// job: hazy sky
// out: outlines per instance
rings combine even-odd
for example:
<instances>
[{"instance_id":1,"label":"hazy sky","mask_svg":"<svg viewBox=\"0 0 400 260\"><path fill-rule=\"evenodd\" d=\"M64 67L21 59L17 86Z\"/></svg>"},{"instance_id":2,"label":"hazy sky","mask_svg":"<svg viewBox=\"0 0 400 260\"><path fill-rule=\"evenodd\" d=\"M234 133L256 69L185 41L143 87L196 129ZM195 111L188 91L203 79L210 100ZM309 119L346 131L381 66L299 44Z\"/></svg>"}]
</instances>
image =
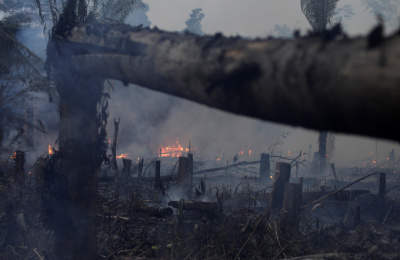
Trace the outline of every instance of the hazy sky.
<instances>
[{"instance_id":1,"label":"hazy sky","mask_svg":"<svg viewBox=\"0 0 400 260\"><path fill-rule=\"evenodd\" d=\"M191 11L196 8L202 8L205 16L202 22L204 32L208 34L213 34L217 32L222 32L226 35L238 35L257 37L263 37L271 30L274 24L287 24L289 27L301 29L304 33L310 27L305 17L301 11L299 0L210 0L170 0L166 1L152 0L144 1L150 5L149 18L153 25L166 30L179 30L183 29ZM345 22L346 30L351 34L359 34L367 32L376 21L373 15L362 5L361 0L342 0L338 2L338 7L351 4L356 15L348 22Z\"/></svg>"}]
</instances>

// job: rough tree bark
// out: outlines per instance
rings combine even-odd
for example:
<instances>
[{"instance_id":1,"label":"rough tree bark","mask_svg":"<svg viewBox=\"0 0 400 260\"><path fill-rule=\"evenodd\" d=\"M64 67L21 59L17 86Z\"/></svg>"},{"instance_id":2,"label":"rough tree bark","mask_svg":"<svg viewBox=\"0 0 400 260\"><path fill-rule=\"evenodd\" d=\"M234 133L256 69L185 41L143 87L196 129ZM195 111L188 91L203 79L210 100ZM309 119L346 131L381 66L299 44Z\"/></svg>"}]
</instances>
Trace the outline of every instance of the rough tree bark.
<instances>
[{"instance_id":1,"label":"rough tree bark","mask_svg":"<svg viewBox=\"0 0 400 260\"><path fill-rule=\"evenodd\" d=\"M368 38L360 38L324 41L322 37L313 37L290 40L248 40L240 38L226 38L220 35L201 37L123 26L88 25L74 28L68 38L70 48L74 50L73 65L82 74L117 79L125 83L133 83L155 90L167 93L231 112L267 120L310 128L374 136L398 140L399 127L395 123L395 115L400 112L400 92L398 87L400 83L400 35L394 35L386 39L382 45L374 48L368 48Z\"/></svg>"},{"instance_id":2,"label":"rough tree bark","mask_svg":"<svg viewBox=\"0 0 400 260\"><path fill-rule=\"evenodd\" d=\"M99 126L97 120L97 105L102 96L102 80L95 77L77 75L70 65L70 61L65 53L58 53L57 63L55 63L54 77L60 99L59 148L59 155L57 169L53 191L53 208L52 222L54 226L55 248L54 253L56 259L96 259L97 255L96 203L97 181L97 171L101 162L101 143L99 139Z\"/></svg>"}]
</instances>

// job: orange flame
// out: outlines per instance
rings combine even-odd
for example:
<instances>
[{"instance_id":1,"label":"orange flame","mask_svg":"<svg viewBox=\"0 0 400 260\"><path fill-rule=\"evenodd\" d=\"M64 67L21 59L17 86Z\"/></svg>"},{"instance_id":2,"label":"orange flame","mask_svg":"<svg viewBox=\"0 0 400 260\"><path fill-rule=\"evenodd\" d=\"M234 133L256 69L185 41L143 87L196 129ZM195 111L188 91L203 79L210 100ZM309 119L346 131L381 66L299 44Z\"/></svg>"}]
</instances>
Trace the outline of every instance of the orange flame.
<instances>
[{"instance_id":1,"label":"orange flame","mask_svg":"<svg viewBox=\"0 0 400 260\"><path fill-rule=\"evenodd\" d=\"M118 156L116 156L117 159L122 158L126 159L129 153L125 153L127 154L122 154Z\"/></svg>"},{"instance_id":2,"label":"orange flame","mask_svg":"<svg viewBox=\"0 0 400 260\"><path fill-rule=\"evenodd\" d=\"M50 145L48 147L48 154L51 155L54 153Z\"/></svg>"},{"instance_id":3,"label":"orange flame","mask_svg":"<svg viewBox=\"0 0 400 260\"><path fill-rule=\"evenodd\" d=\"M9 157L12 159L16 159L16 152L14 152L13 156Z\"/></svg>"},{"instance_id":4,"label":"orange flame","mask_svg":"<svg viewBox=\"0 0 400 260\"><path fill-rule=\"evenodd\" d=\"M178 137L177 140L174 145L162 147L160 147L160 152L159 156L162 157L179 157L183 155L183 152L190 152L188 148L184 148L180 145Z\"/></svg>"}]
</instances>

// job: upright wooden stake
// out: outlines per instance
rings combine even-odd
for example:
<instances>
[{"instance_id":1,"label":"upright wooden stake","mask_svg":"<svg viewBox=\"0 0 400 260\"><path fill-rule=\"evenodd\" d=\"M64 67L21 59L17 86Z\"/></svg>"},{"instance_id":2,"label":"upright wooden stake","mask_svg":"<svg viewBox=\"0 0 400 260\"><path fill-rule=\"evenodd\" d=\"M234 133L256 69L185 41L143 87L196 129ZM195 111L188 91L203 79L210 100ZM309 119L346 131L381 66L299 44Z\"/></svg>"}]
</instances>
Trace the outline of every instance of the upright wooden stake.
<instances>
[{"instance_id":1,"label":"upright wooden stake","mask_svg":"<svg viewBox=\"0 0 400 260\"><path fill-rule=\"evenodd\" d=\"M298 231L300 218L300 212L302 197L302 183L298 184L285 182L284 195L282 210L283 208L281 224L283 228L290 233Z\"/></svg>"},{"instance_id":2,"label":"upright wooden stake","mask_svg":"<svg viewBox=\"0 0 400 260\"><path fill-rule=\"evenodd\" d=\"M137 169L138 178L141 178L142 177L143 167L143 158L140 158L139 160L138 171Z\"/></svg>"},{"instance_id":3,"label":"upright wooden stake","mask_svg":"<svg viewBox=\"0 0 400 260\"><path fill-rule=\"evenodd\" d=\"M120 120L116 121L114 118L114 137L113 142L111 147L112 155L112 163L114 171L114 183L115 181L114 190L114 199L118 199L119 197L119 175L118 166L116 158L116 149L118 137L118 132Z\"/></svg>"},{"instance_id":4,"label":"upright wooden stake","mask_svg":"<svg viewBox=\"0 0 400 260\"><path fill-rule=\"evenodd\" d=\"M192 187L192 176L190 168L190 159L186 157L180 157L179 160L178 173L177 180L178 186L180 186L186 194L187 192L191 193Z\"/></svg>"},{"instance_id":5,"label":"upright wooden stake","mask_svg":"<svg viewBox=\"0 0 400 260\"><path fill-rule=\"evenodd\" d=\"M319 171L320 161L319 153L318 152L314 152L312 166L312 171L313 173L317 173Z\"/></svg>"},{"instance_id":6,"label":"upright wooden stake","mask_svg":"<svg viewBox=\"0 0 400 260\"><path fill-rule=\"evenodd\" d=\"M337 182L338 181L335 169L334 165L332 162L331 166L333 174L335 181L335 185L334 183L335 187Z\"/></svg>"},{"instance_id":7,"label":"upright wooden stake","mask_svg":"<svg viewBox=\"0 0 400 260\"><path fill-rule=\"evenodd\" d=\"M154 162L156 163L155 166L156 166L155 169L155 184L154 188L157 189L161 189L161 184L162 186L161 182L160 169L160 163L162 163L158 160Z\"/></svg>"},{"instance_id":8,"label":"upright wooden stake","mask_svg":"<svg viewBox=\"0 0 400 260\"><path fill-rule=\"evenodd\" d=\"M284 194L285 183L289 182L290 176L290 171L291 169L290 164L281 162L277 162L276 167L273 187L271 193L271 209L276 210L280 210L282 207L283 200Z\"/></svg>"},{"instance_id":9,"label":"upright wooden stake","mask_svg":"<svg viewBox=\"0 0 400 260\"><path fill-rule=\"evenodd\" d=\"M263 153L261 154L260 165L260 172L259 177L262 182L265 182L270 180L270 158L269 154Z\"/></svg>"},{"instance_id":10,"label":"upright wooden stake","mask_svg":"<svg viewBox=\"0 0 400 260\"><path fill-rule=\"evenodd\" d=\"M385 203L386 184L386 173L382 172L380 173L379 184L379 190L378 195L379 207L378 205L379 210L380 220L383 221L385 217L386 210Z\"/></svg>"},{"instance_id":11,"label":"upright wooden stake","mask_svg":"<svg viewBox=\"0 0 400 260\"><path fill-rule=\"evenodd\" d=\"M122 174L123 178L128 178L130 177L130 173L132 160L127 159L123 158L122 157L123 167Z\"/></svg>"},{"instance_id":12,"label":"upright wooden stake","mask_svg":"<svg viewBox=\"0 0 400 260\"><path fill-rule=\"evenodd\" d=\"M385 198L386 188L386 173L381 172L380 174L379 185L379 193L378 197L381 199L384 199Z\"/></svg>"}]
</instances>

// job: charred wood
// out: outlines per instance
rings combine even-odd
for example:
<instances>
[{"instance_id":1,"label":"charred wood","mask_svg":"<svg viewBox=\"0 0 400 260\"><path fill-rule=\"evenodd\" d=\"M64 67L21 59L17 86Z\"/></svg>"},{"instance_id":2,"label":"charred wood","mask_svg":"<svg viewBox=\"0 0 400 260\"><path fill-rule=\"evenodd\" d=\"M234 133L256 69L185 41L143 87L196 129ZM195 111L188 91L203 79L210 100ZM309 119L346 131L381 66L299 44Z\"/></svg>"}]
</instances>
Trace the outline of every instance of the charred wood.
<instances>
[{"instance_id":1,"label":"charred wood","mask_svg":"<svg viewBox=\"0 0 400 260\"><path fill-rule=\"evenodd\" d=\"M271 193L271 203L270 205L272 210L280 210L282 207L283 202L284 198L284 193L285 183L289 182L291 169L290 164L279 162L277 163L276 164L276 168L274 178L274 182L273 187Z\"/></svg>"},{"instance_id":2,"label":"charred wood","mask_svg":"<svg viewBox=\"0 0 400 260\"><path fill-rule=\"evenodd\" d=\"M370 41L365 37L324 41L323 37L300 38L293 40L272 39L266 40L249 40L238 38L226 38L221 35L198 37L188 34L183 35L156 30L100 25L87 25L74 28L66 40L73 53L78 53L72 57L74 67L83 75L87 75L117 79L125 83L131 83L181 97L227 111L261 119L310 128L373 136L398 140L398 129L393 126L393 118L400 110L398 84L400 80L399 69L400 35L393 35L383 39L384 44L372 49L368 48ZM382 46L385 47L385 66L381 64ZM372 120L379 127L371 127Z\"/></svg>"}]
</instances>

